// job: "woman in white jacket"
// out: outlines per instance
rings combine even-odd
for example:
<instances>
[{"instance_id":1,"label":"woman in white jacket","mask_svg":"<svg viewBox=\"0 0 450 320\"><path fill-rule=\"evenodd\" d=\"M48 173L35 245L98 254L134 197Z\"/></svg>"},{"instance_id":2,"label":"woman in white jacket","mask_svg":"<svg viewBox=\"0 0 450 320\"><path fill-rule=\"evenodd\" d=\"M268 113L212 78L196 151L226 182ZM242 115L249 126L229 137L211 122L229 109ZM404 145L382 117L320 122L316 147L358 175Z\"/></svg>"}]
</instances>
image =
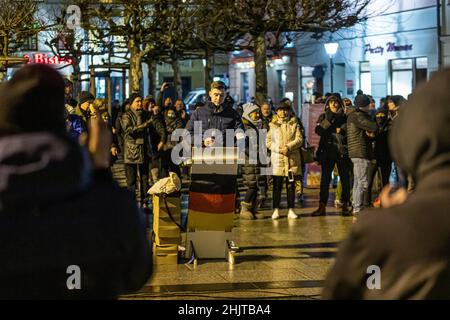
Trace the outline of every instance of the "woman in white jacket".
<instances>
[{"instance_id":1,"label":"woman in white jacket","mask_svg":"<svg viewBox=\"0 0 450 320\"><path fill-rule=\"evenodd\" d=\"M281 200L281 196L283 181L286 180L286 184L288 208L288 218L293 219L299 218L294 212L295 196L295 176L301 175L301 160L299 150L302 143L302 138L300 128L297 120L294 116L290 116L290 106L280 102L276 108L276 115L270 124L270 128L266 139L267 147L271 152L271 164L273 175L273 212L272 219L277 219L280 217L279 212L279 207Z\"/></svg>"}]
</instances>

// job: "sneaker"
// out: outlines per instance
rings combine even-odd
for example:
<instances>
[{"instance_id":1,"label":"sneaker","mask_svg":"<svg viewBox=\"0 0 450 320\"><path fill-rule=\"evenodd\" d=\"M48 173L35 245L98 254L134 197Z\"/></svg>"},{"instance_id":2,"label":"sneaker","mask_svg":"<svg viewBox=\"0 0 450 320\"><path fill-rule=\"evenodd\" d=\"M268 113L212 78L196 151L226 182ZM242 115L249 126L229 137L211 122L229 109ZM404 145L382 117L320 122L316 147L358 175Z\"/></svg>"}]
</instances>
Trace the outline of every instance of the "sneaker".
<instances>
[{"instance_id":1,"label":"sneaker","mask_svg":"<svg viewBox=\"0 0 450 320\"><path fill-rule=\"evenodd\" d=\"M295 213L293 209L289 209L288 214L288 219L298 219L298 215L296 214Z\"/></svg>"},{"instance_id":2,"label":"sneaker","mask_svg":"<svg viewBox=\"0 0 450 320\"><path fill-rule=\"evenodd\" d=\"M342 204L343 205L340 200L335 200L334 203L335 208L342 208Z\"/></svg>"},{"instance_id":3,"label":"sneaker","mask_svg":"<svg viewBox=\"0 0 450 320\"><path fill-rule=\"evenodd\" d=\"M279 214L279 209L275 209L273 212L272 216L272 220L276 220L279 219L280 215Z\"/></svg>"}]
</instances>

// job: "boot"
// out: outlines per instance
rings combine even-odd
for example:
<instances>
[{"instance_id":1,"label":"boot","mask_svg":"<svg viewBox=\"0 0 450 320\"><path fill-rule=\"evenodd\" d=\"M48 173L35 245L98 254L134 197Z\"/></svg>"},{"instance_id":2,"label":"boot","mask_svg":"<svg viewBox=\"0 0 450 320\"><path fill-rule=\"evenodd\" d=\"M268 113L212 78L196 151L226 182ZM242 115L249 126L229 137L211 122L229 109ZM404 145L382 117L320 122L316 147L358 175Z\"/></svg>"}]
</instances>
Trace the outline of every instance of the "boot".
<instances>
[{"instance_id":1,"label":"boot","mask_svg":"<svg viewBox=\"0 0 450 320\"><path fill-rule=\"evenodd\" d=\"M298 215L294 212L294 209L290 208L288 211L288 219L298 219Z\"/></svg>"},{"instance_id":2,"label":"boot","mask_svg":"<svg viewBox=\"0 0 450 320\"><path fill-rule=\"evenodd\" d=\"M256 219L264 219L265 217L266 216L262 213L259 213L258 210L260 201L254 201L253 206L252 204L251 211L252 213Z\"/></svg>"},{"instance_id":3,"label":"boot","mask_svg":"<svg viewBox=\"0 0 450 320\"><path fill-rule=\"evenodd\" d=\"M352 216L353 214L352 215L352 210L351 206L349 202L343 202L342 205L342 215L345 216Z\"/></svg>"},{"instance_id":4,"label":"boot","mask_svg":"<svg viewBox=\"0 0 450 320\"><path fill-rule=\"evenodd\" d=\"M251 211L251 204L243 201L241 203L240 219L249 220L254 220L255 218L254 214Z\"/></svg>"},{"instance_id":5,"label":"boot","mask_svg":"<svg viewBox=\"0 0 450 320\"><path fill-rule=\"evenodd\" d=\"M326 215L326 204L324 203L319 203L319 208L312 213L312 216L322 216Z\"/></svg>"},{"instance_id":6,"label":"boot","mask_svg":"<svg viewBox=\"0 0 450 320\"><path fill-rule=\"evenodd\" d=\"M275 220L279 219L280 215L279 217L279 209L277 208L275 209L274 209L273 213L271 218L273 219L271 220Z\"/></svg>"}]
</instances>

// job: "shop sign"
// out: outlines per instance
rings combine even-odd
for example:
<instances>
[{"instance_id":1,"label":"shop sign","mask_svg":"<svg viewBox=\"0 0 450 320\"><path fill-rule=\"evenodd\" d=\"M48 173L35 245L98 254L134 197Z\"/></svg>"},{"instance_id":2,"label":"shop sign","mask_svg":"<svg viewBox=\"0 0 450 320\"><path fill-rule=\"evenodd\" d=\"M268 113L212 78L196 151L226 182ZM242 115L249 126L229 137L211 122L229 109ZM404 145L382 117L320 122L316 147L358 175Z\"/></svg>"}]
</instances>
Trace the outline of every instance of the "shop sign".
<instances>
[{"instance_id":1,"label":"shop sign","mask_svg":"<svg viewBox=\"0 0 450 320\"><path fill-rule=\"evenodd\" d=\"M384 52L393 52L408 51L412 50L413 46L412 44L400 45L398 45L394 42L387 42L385 46L386 47L380 46L372 47L372 45L370 44L366 44L365 47L365 52L363 53L378 54L383 55Z\"/></svg>"},{"instance_id":2,"label":"shop sign","mask_svg":"<svg viewBox=\"0 0 450 320\"><path fill-rule=\"evenodd\" d=\"M28 59L28 64L33 64L31 63L40 64L46 64L55 65L64 64L68 65L72 64L72 60L71 59L67 59L56 56L49 57L47 54L37 53L35 53L31 55L26 54L25 56L24 54L24 58Z\"/></svg>"}]
</instances>

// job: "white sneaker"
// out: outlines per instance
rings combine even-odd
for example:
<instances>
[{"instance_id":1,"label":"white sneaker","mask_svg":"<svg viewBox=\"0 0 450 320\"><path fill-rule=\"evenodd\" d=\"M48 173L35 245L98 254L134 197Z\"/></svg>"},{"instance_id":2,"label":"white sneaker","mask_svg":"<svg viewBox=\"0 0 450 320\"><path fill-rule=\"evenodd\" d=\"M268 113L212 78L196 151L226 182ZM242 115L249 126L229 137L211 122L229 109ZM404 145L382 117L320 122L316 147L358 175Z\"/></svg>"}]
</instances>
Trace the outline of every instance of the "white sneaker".
<instances>
[{"instance_id":1,"label":"white sneaker","mask_svg":"<svg viewBox=\"0 0 450 320\"><path fill-rule=\"evenodd\" d=\"M288 219L297 219L298 217L297 213L296 215L293 209L289 209L288 214Z\"/></svg>"},{"instance_id":2,"label":"white sneaker","mask_svg":"<svg viewBox=\"0 0 450 320\"><path fill-rule=\"evenodd\" d=\"M275 209L273 212L272 216L272 220L274 220L279 219L280 215L279 217L279 209Z\"/></svg>"}]
</instances>

